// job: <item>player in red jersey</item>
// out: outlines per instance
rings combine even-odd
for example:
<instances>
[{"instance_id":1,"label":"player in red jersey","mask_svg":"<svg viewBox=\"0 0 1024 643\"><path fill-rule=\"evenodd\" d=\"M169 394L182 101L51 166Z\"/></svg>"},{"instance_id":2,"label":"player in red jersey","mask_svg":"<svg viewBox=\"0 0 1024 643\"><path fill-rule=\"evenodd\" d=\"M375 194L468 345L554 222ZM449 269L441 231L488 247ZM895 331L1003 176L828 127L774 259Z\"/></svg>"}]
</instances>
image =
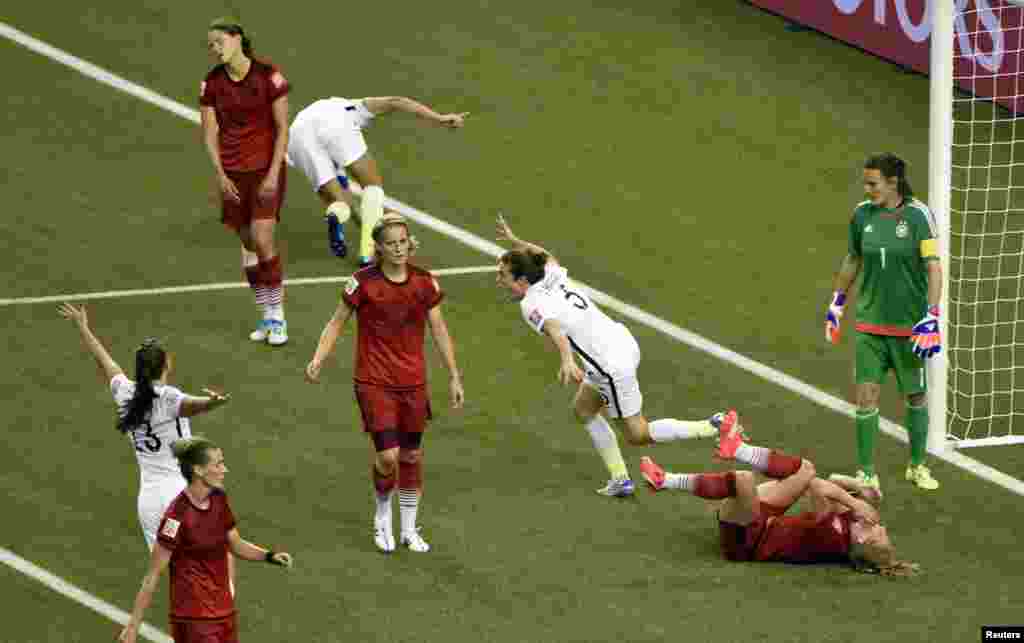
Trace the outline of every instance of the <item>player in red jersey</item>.
<instances>
[{"instance_id":1,"label":"player in red jersey","mask_svg":"<svg viewBox=\"0 0 1024 643\"><path fill-rule=\"evenodd\" d=\"M262 320L249 339L276 345L287 343L287 330L283 307L283 268L275 243L275 229L285 195L287 173L284 164L288 142L288 95L290 84L279 69L268 61L253 58L251 41L237 22L224 18L212 22L208 31L208 49L217 64L207 75L201 87L199 100L204 143L217 175L222 205L222 222L237 232L242 244L242 264L247 279L255 294L257 305L262 307Z\"/></svg>"},{"instance_id":2,"label":"player in red jersey","mask_svg":"<svg viewBox=\"0 0 1024 643\"><path fill-rule=\"evenodd\" d=\"M653 491L668 489L684 490L708 500L723 500L718 512L720 539L723 558L734 561L777 561L793 563L849 562L857 569L891 575L912 575L918 571L918 565L896 559L894 547L873 503L881 500L880 491L849 476L834 476L829 480L818 478L812 462L777 451L750 445L743 441L743 430L734 411L730 411L721 425L717 457L744 463L774 480L757 485L754 474L746 470L721 473L678 474L666 472L649 457L641 459L641 471ZM810 502L810 511L793 516L784 515L803 496Z\"/></svg>"},{"instance_id":3,"label":"player in red jersey","mask_svg":"<svg viewBox=\"0 0 1024 643\"><path fill-rule=\"evenodd\" d=\"M450 374L449 387L452 408L460 408L464 400L464 391L451 340L440 306L444 294L430 272L408 263L411 250L409 232L404 219L397 215L385 215L374 228L376 263L356 272L348 281L337 309L323 330L315 354L306 369L306 379L316 383L324 360L330 355L344 326L353 315L357 317L358 331L355 371L355 396L361 411L365 431L369 434L374 451L372 476L376 492L375 545L384 552L394 551L391 500L397 477L401 524L400 541L413 551L426 552L430 548L420 535L416 522L419 501L422 494L422 434L431 415L424 351L425 328L428 323L436 346Z\"/></svg>"},{"instance_id":4,"label":"player in red jersey","mask_svg":"<svg viewBox=\"0 0 1024 643\"><path fill-rule=\"evenodd\" d=\"M136 598L130 620L120 634L119 641L134 643L145 611L149 605L161 574L170 565L170 620L174 643L237 643L236 613L233 595L229 587L228 560L229 549L236 557L252 561L265 561L275 565L292 567L291 554L264 549L241 539L223 488L227 469L221 449L205 438L195 436L174 442L173 450L188 485L169 506L161 522L149 569Z\"/></svg>"}]
</instances>

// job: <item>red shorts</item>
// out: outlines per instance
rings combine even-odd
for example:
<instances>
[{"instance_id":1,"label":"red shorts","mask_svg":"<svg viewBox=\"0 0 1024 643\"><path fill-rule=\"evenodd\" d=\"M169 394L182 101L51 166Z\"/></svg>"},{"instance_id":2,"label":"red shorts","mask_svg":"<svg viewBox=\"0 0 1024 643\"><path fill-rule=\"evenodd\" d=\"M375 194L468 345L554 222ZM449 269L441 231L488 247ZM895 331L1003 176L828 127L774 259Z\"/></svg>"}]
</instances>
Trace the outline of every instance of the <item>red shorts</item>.
<instances>
[{"instance_id":1,"label":"red shorts","mask_svg":"<svg viewBox=\"0 0 1024 643\"><path fill-rule=\"evenodd\" d=\"M262 220L269 219L280 220L280 212L285 196L287 171L283 167L279 174L278 188L273 199L265 202L258 198L259 186L267 174L267 170L257 171L226 171L227 176L233 181L238 190L241 200L237 202L227 198L222 198L222 223L233 229L237 230L255 220Z\"/></svg>"},{"instance_id":2,"label":"red shorts","mask_svg":"<svg viewBox=\"0 0 1024 643\"><path fill-rule=\"evenodd\" d=\"M175 643L238 643L236 615L222 619L206 621L171 622L171 634Z\"/></svg>"},{"instance_id":3,"label":"red shorts","mask_svg":"<svg viewBox=\"0 0 1024 643\"><path fill-rule=\"evenodd\" d=\"M429 395L426 386L408 390L394 390L372 385L355 383L355 396L361 412L365 432L374 433L385 431L396 431L400 433L420 433L424 431L427 423L432 417Z\"/></svg>"},{"instance_id":4,"label":"red shorts","mask_svg":"<svg viewBox=\"0 0 1024 643\"><path fill-rule=\"evenodd\" d=\"M759 501L757 514L753 522L747 525L740 525L719 520L720 544L723 557L731 561L749 561L754 559L757 548L763 537L770 518L784 515L789 507L778 507Z\"/></svg>"}]
</instances>

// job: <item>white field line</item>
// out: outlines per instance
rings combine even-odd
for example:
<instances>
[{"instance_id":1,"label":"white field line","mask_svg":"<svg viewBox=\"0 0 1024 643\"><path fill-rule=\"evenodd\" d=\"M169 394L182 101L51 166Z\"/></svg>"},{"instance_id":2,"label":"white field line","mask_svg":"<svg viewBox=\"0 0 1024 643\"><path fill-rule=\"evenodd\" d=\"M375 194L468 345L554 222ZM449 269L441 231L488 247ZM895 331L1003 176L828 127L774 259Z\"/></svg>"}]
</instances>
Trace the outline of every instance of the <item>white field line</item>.
<instances>
[{"instance_id":1,"label":"white field line","mask_svg":"<svg viewBox=\"0 0 1024 643\"><path fill-rule=\"evenodd\" d=\"M171 294L249 288L248 282L218 282L214 283L141 289L109 291L6 299L0 299L0 306L87 301L149 295ZM338 276L286 279L283 284L290 287L304 285L339 283L347 279L349 275ZM447 276L491 272L497 268L493 265L432 270L432 274L439 276Z\"/></svg>"},{"instance_id":2,"label":"white field line","mask_svg":"<svg viewBox=\"0 0 1024 643\"><path fill-rule=\"evenodd\" d=\"M818 404L852 418L854 414L853 405L793 377L737 353L710 340L650 314L593 288L584 286L595 300L627 317L660 331L698 350L705 352L800 395ZM91 78L183 117L195 123L199 122L198 112L183 105L32 37L0 21L0 35L44 56L67 66ZM422 225L437 231L493 257L500 256L502 248L489 241L394 199L387 198L388 207ZM1024 482L966 456L951 449L933 455L997 484L1024 497ZM907 439L906 431L893 422L883 418L880 424L883 432L905 443Z\"/></svg>"},{"instance_id":3,"label":"white field line","mask_svg":"<svg viewBox=\"0 0 1024 643\"><path fill-rule=\"evenodd\" d=\"M0 562L36 580L57 592L91 609L113 621L122 625L126 625L130 618L130 614L108 603L4 548L0 546ZM143 623L140 628L139 633L140 637L157 643L174 643L173 639L149 624Z\"/></svg>"}]
</instances>

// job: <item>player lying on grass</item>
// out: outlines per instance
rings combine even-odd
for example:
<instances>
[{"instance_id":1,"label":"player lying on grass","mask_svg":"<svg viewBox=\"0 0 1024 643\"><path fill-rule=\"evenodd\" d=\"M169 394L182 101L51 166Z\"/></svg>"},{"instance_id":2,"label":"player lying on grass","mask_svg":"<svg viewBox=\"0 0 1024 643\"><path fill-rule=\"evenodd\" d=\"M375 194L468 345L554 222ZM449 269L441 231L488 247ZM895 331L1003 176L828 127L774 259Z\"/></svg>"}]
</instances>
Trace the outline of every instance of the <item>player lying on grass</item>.
<instances>
[{"instance_id":1,"label":"player lying on grass","mask_svg":"<svg viewBox=\"0 0 1024 643\"><path fill-rule=\"evenodd\" d=\"M362 203L359 210L362 227L359 260L361 267L369 264L373 257L374 243L371 232L384 214L383 180L374 157L370 153L362 132L376 116L392 112L410 113L437 125L453 129L461 128L468 113L439 114L429 107L410 98L398 96L351 99L334 97L318 100L299 112L291 124L287 160L305 174L327 209L328 238L332 252L339 257L346 257L347 251L342 225L352 215L354 202L345 173L350 175L363 186Z\"/></svg>"},{"instance_id":2,"label":"player lying on grass","mask_svg":"<svg viewBox=\"0 0 1024 643\"><path fill-rule=\"evenodd\" d=\"M812 462L777 451L743 443L743 428L731 411L722 423L717 457L747 464L773 480L756 485L754 473L748 471L684 474L666 472L649 457L641 459L641 473L654 491L670 489L686 491L705 499L722 501L717 515L722 556L730 561L776 561L793 563L848 562L860 571L897 576L914 575L920 566L896 559L895 549L875 507L882 497L878 490L849 476L834 476L829 480L818 478ZM812 510L788 517L785 512L802 497L808 498Z\"/></svg>"},{"instance_id":3,"label":"player lying on grass","mask_svg":"<svg viewBox=\"0 0 1024 643\"><path fill-rule=\"evenodd\" d=\"M612 478L598 493L609 496L628 496L633 494L634 488L616 438L606 418L614 418L630 444L644 445L685 439L716 436L720 413L709 420L685 421L674 419L661 419L649 422L642 413L643 398L636 374L641 357L638 344L627 326L611 319L595 305L586 292L568 279L566 271L547 250L516 237L502 216L497 219L497 239L511 243L512 249L502 255L498 262L497 285L511 293L514 300L519 301L524 320L537 333L547 336L559 352L561 359L558 378L562 384L579 383L573 406L576 416L588 431ZM583 368L577 363L576 356L580 358Z\"/></svg>"}]
</instances>

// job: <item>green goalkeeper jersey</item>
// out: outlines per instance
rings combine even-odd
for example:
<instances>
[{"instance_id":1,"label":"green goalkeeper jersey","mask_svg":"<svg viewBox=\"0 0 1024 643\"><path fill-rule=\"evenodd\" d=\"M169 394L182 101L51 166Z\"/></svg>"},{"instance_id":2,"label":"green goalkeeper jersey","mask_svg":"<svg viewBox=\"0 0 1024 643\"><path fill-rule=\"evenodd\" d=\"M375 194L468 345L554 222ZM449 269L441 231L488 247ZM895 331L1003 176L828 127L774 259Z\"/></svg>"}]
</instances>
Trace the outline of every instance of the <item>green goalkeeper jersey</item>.
<instances>
[{"instance_id":1,"label":"green goalkeeper jersey","mask_svg":"<svg viewBox=\"0 0 1024 643\"><path fill-rule=\"evenodd\" d=\"M895 209L884 208L865 201L857 205L850 223L849 254L862 258L862 281L859 293L856 314L856 330L867 333L892 336L910 336L914 325L924 316L927 308L928 275L927 262L938 259L935 240L936 228L934 218L926 205L917 199L910 199Z\"/></svg>"}]
</instances>

